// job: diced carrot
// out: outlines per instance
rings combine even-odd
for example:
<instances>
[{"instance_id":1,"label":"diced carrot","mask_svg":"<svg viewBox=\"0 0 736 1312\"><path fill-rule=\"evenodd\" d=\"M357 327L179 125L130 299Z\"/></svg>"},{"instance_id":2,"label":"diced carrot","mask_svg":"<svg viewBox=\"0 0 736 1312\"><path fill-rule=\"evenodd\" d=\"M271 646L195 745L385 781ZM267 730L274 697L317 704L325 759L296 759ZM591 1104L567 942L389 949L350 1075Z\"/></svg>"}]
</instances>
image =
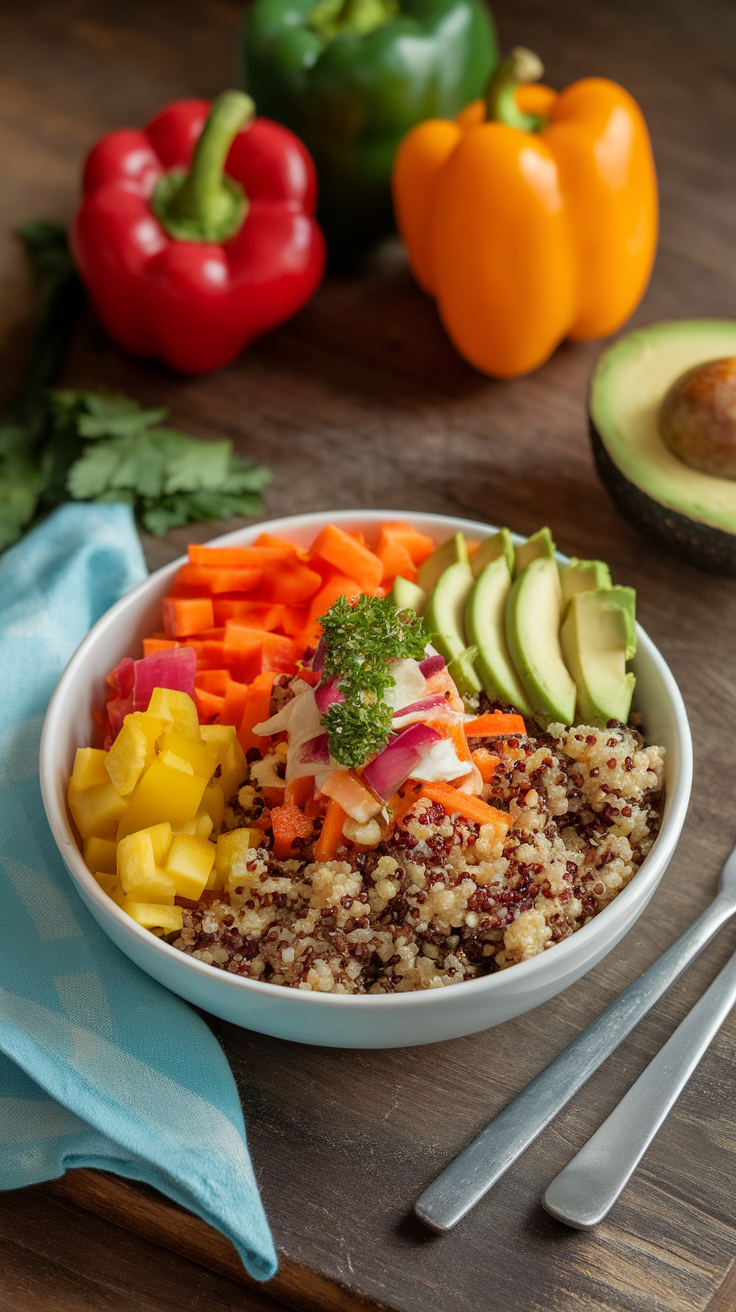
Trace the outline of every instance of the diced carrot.
<instances>
[{"instance_id":1,"label":"diced carrot","mask_svg":"<svg viewBox=\"0 0 736 1312\"><path fill-rule=\"evenodd\" d=\"M269 719L272 690L275 673L267 672L257 676L250 685L246 688L240 718L237 722L239 742L244 752L257 747L262 753L268 740L253 733L254 726Z\"/></svg>"},{"instance_id":2,"label":"diced carrot","mask_svg":"<svg viewBox=\"0 0 736 1312\"><path fill-rule=\"evenodd\" d=\"M221 713L224 703L224 697L208 691L195 685L194 699L200 723L209 722Z\"/></svg>"},{"instance_id":3,"label":"diced carrot","mask_svg":"<svg viewBox=\"0 0 736 1312\"><path fill-rule=\"evenodd\" d=\"M264 532L259 535L254 544L257 547L264 547L273 549L279 551L284 557L295 556L302 560L308 559L308 552L297 545L270 533Z\"/></svg>"},{"instance_id":4,"label":"diced carrot","mask_svg":"<svg viewBox=\"0 0 736 1312\"><path fill-rule=\"evenodd\" d=\"M144 657L151 655L159 651L178 647L182 644L174 640L157 638L143 638L143 651Z\"/></svg>"},{"instance_id":5,"label":"diced carrot","mask_svg":"<svg viewBox=\"0 0 736 1312\"><path fill-rule=\"evenodd\" d=\"M491 806L479 798L463 792L447 783L434 782L422 784L422 794L441 804L448 814L459 814L481 825L488 824L494 825L499 836L506 833L511 821L509 814Z\"/></svg>"},{"instance_id":6,"label":"diced carrot","mask_svg":"<svg viewBox=\"0 0 736 1312\"><path fill-rule=\"evenodd\" d=\"M294 640L281 634L275 633L265 633L262 648L262 659L264 663L264 669L284 673L295 671L297 654L297 646Z\"/></svg>"},{"instance_id":7,"label":"diced carrot","mask_svg":"<svg viewBox=\"0 0 736 1312\"><path fill-rule=\"evenodd\" d=\"M493 777L495 772L495 768L499 761L498 757L490 753L487 748L479 748L471 753L473 762L479 770L482 779L484 783L488 783Z\"/></svg>"},{"instance_id":8,"label":"diced carrot","mask_svg":"<svg viewBox=\"0 0 736 1312\"><path fill-rule=\"evenodd\" d=\"M314 778L310 776L303 776L288 783L285 790L285 806L297 806L303 809L311 799L314 793Z\"/></svg>"},{"instance_id":9,"label":"diced carrot","mask_svg":"<svg viewBox=\"0 0 736 1312\"><path fill-rule=\"evenodd\" d=\"M322 633L322 627L318 622L320 617L325 614L339 597L344 596L350 601L356 601L363 591L359 584L352 579L338 574L332 577L320 590L312 600L309 607L307 622L303 631L301 640L303 647L316 646Z\"/></svg>"},{"instance_id":10,"label":"diced carrot","mask_svg":"<svg viewBox=\"0 0 736 1312\"><path fill-rule=\"evenodd\" d=\"M314 850L315 861L322 862L333 860L343 840L342 830L347 814L336 801L330 798L320 835Z\"/></svg>"},{"instance_id":11,"label":"diced carrot","mask_svg":"<svg viewBox=\"0 0 736 1312\"><path fill-rule=\"evenodd\" d=\"M322 584L322 578L316 571L297 559L277 561L264 574L259 591L259 599L289 606L300 606L306 604L318 591Z\"/></svg>"},{"instance_id":12,"label":"diced carrot","mask_svg":"<svg viewBox=\"0 0 736 1312\"><path fill-rule=\"evenodd\" d=\"M422 782L410 779L388 800L387 807L391 817L390 822L391 826L395 825L412 806L418 801L422 794Z\"/></svg>"},{"instance_id":13,"label":"diced carrot","mask_svg":"<svg viewBox=\"0 0 736 1312\"><path fill-rule=\"evenodd\" d=\"M264 572L262 567L250 568L213 568L203 565L189 564L181 567L177 574L172 592L176 596L192 595L193 591L210 596L222 593L249 593L260 584Z\"/></svg>"},{"instance_id":14,"label":"diced carrot","mask_svg":"<svg viewBox=\"0 0 736 1312\"><path fill-rule=\"evenodd\" d=\"M195 650L197 657L197 670L203 670L220 669L224 667L224 643L222 639L190 639L186 644Z\"/></svg>"},{"instance_id":15,"label":"diced carrot","mask_svg":"<svg viewBox=\"0 0 736 1312\"><path fill-rule=\"evenodd\" d=\"M188 598L165 596L162 605L164 628L168 636L173 639L192 636L214 627L213 603L211 597L196 597Z\"/></svg>"},{"instance_id":16,"label":"diced carrot","mask_svg":"<svg viewBox=\"0 0 736 1312\"><path fill-rule=\"evenodd\" d=\"M217 598L213 599L214 622L219 625L225 625L228 620L234 619L246 621L249 625L271 631L281 628L285 607L241 598Z\"/></svg>"},{"instance_id":17,"label":"diced carrot","mask_svg":"<svg viewBox=\"0 0 736 1312\"><path fill-rule=\"evenodd\" d=\"M290 637L294 638L298 637L301 633L307 620L308 612L305 607L300 607L284 606L282 609L282 617L280 623L280 627L283 633Z\"/></svg>"},{"instance_id":18,"label":"diced carrot","mask_svg":"<svg viewBox=\"0 0 736 1312\"><path fill-rule=\"evenodd\" d=\"M384 568L376 555L341 529L334 525L327 525L320 533L312 546L310 558L323 560L335 566L359 584L363 591L372 593L381 582Z\"/></svg>"},{"instance_id":19,"label":"diced carrot","mask_svg":"<svg viewBox=\"0 0 736 1312\"><path fill-rule=\"evenodd\" d=\"M464 723L464 732L469 737L480 737L513 735L517 734L526 735L526 726L522 716L514 713L491 712Z\"/></svg>"},{"instance_id":20,"label":"diced carrot","mask_svg":"<svg viewBox=\"0 0 736 1312\"><path fill-rule=\"evenodd\" d=\"M224 724L231 724L238 728L242 721L249 690L247 685L231 679L226 691L222 708L218 717L218 722Z\"/></svg>"},{"instance_id":21,"label":"diced carrot","mask_svg":"<svg viewBox=\"0 0 736 1312\"><path fill-rule=\"evenodd\" d=\"M205 566L216 569L238 569L267 568L272 562L294 554L295 550L289 544L280 542L276 539L272 539L272 543L248 546L215 547L191 543L188 548L188 558L191 565Z\"/></svg>"},{"instance_id":22,"label":"diced carrot","mask_svg":"<svg viewBox=\"0 0 736 1312\"><path fill-rule=\"evenodd\" d=\"M273 809L271 815L273 835L273 855L279 860L285 860L290 856L294 841L301 838L308 838L313 830L312 822L297 805L284 804Z\"/></svg>"},{"instance_id":23,"label":"diced carrot","mask_svg":"<svg viewBox=\"0 0 736 1312\"><path fill-rule=\"evenodd\" d=\"M380 554L381 544L390 542L394 544L403 546L415 567L419 567L435 549L435 544L432 538L413 528L408 522L389 522L382 526L376 554Z\"/></svg>"},{"instance_id":24,"label":"diced carrot","mask_svg":"<svg viewBox=\"0 0 736 1312\"><path fill-rule=\"evenodd\" d=\"M226 623L223 645L224 665L230 669L252 651L259 651L262 647L268 631L237 620L230 620Z\"/></svg>"},{"instance_id":25,"label":"diced carrot","mask_svg":"<svg viewBox=\"0 0 736 1312\"><path fill-rule=\"evenodd\" d=\"M230 672L226 669L214 669L203 671L197 670L195 677L195 687L224 697L231 679Z\"/></svg>"},{"instance_id":26,"label":"diced carrot","mask_svg":"<svg viewBox=\"0 0 736 1312\"><path fill-rule=\"evenodd\" d=\"M402 543L389 540L383 544L380 540L376 552L381 561L383 568L382 582L386 585L392 584L396 576L400 575L412 583L416 582L417 574L417 569L414 565L408 552Z\"/></svg>"},{"instance_id":27,"label":"diced carrot","mask_svg":"<svg viewBox=\"0 0 736 1312\"><path fill-rule=\"evenodd\" d=\"M356 540L360 545L365 546L366 541L364 533L360 530L349 530L348 535Z\"/></svg>"},{"instance_id":28,"label":"diced carrot","mask_svg":"<svg viewBox=\"0 0 736 1312\"><path fill-rule=\"evenodd\" d=\"M285 793L284 787L264 787L261 791L263 796L267 801L270 808L272 808L283 805Z\"/></svg>"}]
</instances>

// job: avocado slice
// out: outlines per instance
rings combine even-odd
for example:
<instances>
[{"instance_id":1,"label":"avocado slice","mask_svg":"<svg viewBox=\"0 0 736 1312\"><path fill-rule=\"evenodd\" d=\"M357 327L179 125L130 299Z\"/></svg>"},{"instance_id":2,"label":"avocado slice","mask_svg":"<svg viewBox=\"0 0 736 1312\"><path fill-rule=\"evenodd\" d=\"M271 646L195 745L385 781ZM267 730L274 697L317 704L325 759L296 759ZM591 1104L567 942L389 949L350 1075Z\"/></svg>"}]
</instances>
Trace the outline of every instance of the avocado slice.
<instances>
[{"instance_id":1,"label":"avocado slice","mask_svg":"<svg viewBox=\"0 0 736 1312\"><path fill-rule=\"evenodd\" d=\"M610 718L627 723L636 679L633 673L626 671L626 661L636 653L635 592L633 588L617 586L609 588L578 592L572 597L568 615L561 628L561 644L565 659L577 685L577 717L580 722L603 727Z\"/></svg>"},{"instance_id":2,"label":"avocado slice","mask_svg":"<svg viewBox=\"0 0 736 1312\"><path fill-rule=\"evenodd\" d=\"M467 545L463 534L459 532L435 550L419 568L417 578L417 584L427 595L431 593L443 572L452 564L462 561L468 564L468 556Z\"/></svg>"},{"instance_id":3,"label":"avocado slice","mask_svg":"<svg viewBox=\"0 0 736 1312\"><path fill-rule=\"evenodd\" d=\"M528 564L534 559L541 557L555 558L556 547L549 528L544 527L529 537L519 546L515 548L514 571L514 578L518 577Z\"/></svg>"},{"instance_id":4,"label":"avocado slice","mask_svg":"<svg viewBox=\"0 0 736 1312\"><path fill-rule=\"evenodd\" d=\"M469 641L479 649L475 664L485 690L491 698L512 706L525 715L532 715L532 709L509 653L505 629L506 605L512 584L511 565L505 552L488 562L477 579L469 595L465 612L465 631Z\"/></svg>"},{"instance_id":5,"label":"avocado slice","mask_svg":"<svg viewBox=\"0 0 736 1312\"><path fill-rule=\"evenodd\" d=\"M427 598L421 587L401 576L396 575L392 589L388 596L388 600L399 610L409 609L419 615L423 614Z\"/></svg>"},{"instance_id":6,"label":"avocado slice","mask_svg":"<svg viewBox=\"0 0 736 1312\"><path fill-rule=\"evenodd\" d=\"M466 559L457 559L442 572L429 597L425 614L425 623L433 644L451 666L456 663L460 682L454 678L459 691L467 694L481 691L482 684L473 667L472 658L466 654L467 644L464 623L464 616L467 600L474 584L473 575L462 535L455 535L461 538Z\"/></svg>"},{"instance_id":7,"label":"avocado slice","mask_svg":"<svg viewBox=\"0 0 736 1312\"><path fill-rule=\"evenodd\" d=\"M469 646L459 656L449 662L448 671L458 691L461 695L472 695L481 691L481 682L475 667L475 660L478 654L475 646Z\"/></svg>"},{"instance_id":8,"label":"avocado slice","mask_svg":"<svg viewBox=\"0 0 736 1312\"><path fill-rule=\"evenodd\" d=\"M505 558L508 565L509 573L513 574L515 553L510 531L503 527L500 531L484 540L479 548L473 555L471 559L471 565L476 580L488 564L501 556Z\"/></svg>"},{"instance_id":9,"label":"avocado slice","mask_svg":"<svg viewBox=\"0 0 736 1312\"><path fill-rule=\"evenodd\" d=\"M608 565L600 561L582 561L572 557L568 564L561 568L560 574L563 597L563 608L567 606L573 595L578 592L609 588L613 585Z\"/></svg>"},{"instance_id":10,"label":"avocado slice","mask_svg":"<svg viewBox=\"0 0 736 1312\"><path fill-rule=\"evenodd\" d=\"M662 322L623 336L600 357L592 378L590 394L590 419L593 448L600 477L623 514L664 545L685 555L695 564L722 573L736 574L736 481L701 472L684 464L668 448L659 434L659 407L674 382L691 367L736 354L736 321L703 319Z\"/></svg>"},{"instance_id":11,"label":"avocado slice","mask_svg":"<svg viewBox=\"0 0 736 1312\"><path fill-rule=\"evenodd\" d=\"M534 710L544 717L568 725L574 724L576 686L563 660L559 635L562 605L562 594L558 568L555 559L548 555L540 555L528 564L512 585L506 607L506 633L509 651Z\"/></svg>"}]
</instances>

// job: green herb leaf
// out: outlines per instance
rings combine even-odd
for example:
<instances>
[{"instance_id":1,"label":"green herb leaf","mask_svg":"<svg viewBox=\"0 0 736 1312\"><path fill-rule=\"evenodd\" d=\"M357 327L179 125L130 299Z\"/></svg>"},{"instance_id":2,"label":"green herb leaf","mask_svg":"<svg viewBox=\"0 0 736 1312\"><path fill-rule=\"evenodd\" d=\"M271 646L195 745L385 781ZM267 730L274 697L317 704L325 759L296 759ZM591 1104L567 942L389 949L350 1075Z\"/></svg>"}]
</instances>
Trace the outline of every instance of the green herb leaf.
<instances>
[{"instance_id":1,"label":"green herb leaf","mask_svg":"<svg viewBox=\"0 0 736 1312\"><path fill-rule=\"evenodd\" d=\"M422 659L428 639L422 619L410 610L399 611L388 598L378 598L361 595L353 606L341 596L321 619L325 651L322 676L337 678L345 701L331 705L322 720L327 729L331 756L350 768L358 768L386 745L391 732L392 710L383 700L384 692L395 683L390 667L390 661L405 658Z\"/></svg>"}]
</instances>

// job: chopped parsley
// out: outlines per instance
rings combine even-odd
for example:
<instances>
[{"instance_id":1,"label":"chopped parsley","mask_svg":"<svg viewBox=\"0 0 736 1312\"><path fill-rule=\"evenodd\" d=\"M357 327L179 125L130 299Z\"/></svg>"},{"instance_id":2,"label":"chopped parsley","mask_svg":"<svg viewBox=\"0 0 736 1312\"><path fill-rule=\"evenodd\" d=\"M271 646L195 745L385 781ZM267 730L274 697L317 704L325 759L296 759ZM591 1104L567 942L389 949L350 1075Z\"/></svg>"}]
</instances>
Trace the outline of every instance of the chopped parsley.
<instances>
[{"instance_id":1,"label":"chopped parsley","mask_svg":"<svg viewBox=\"0 0 736 1312\"><path fill-rule=\"evenodd\" d=\"M331 757L350 768L358 768L386 745L391 732L392 709L382 701L385 691L396 683L390 669L390 661L403 658L423 659L428 637L422 619L409 610L398 610L389 599L361 595L353 606L340 597L320 619L324 632L324 654L323 674L325 678L337 677L344 701L330 706L322 721L327 729Z\"/></svg>"}]
</instances>

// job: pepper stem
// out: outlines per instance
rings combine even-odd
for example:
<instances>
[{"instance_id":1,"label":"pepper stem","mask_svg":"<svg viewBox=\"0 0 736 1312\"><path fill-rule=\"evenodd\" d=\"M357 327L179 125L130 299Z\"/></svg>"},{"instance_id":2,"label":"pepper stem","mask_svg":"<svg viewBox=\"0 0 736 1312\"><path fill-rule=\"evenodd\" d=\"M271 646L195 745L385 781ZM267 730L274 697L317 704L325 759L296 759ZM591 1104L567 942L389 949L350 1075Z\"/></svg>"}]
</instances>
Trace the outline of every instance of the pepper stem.
<instances>
[{"instance_id":1,"label":"pepper stem","mask_svg":"<svg viewBox=\"0 0 736 1312\"><path fill-rule=\"evenodd\" d=\"M323 40L330 41L339 36L364 36L397 18L399 10L398 0L319 0L310 13L310 22L312 27Z\"/></svg>"},{"instance_id":2,"label":"pepper stem","mask_svg":"<svg viewBox=\"0 0 736 1312\"><path fill-rule=\"evenodd\" d=\"M196 144L189 171L173 170L159 180L152 198L154 212L171 236L181 241L220 242L233 236L241 227L247 213L248 201L241 187L224 173L224 165L235 135L255 114L255 105L250 97L239 91L225 91L213 102L206 123Z\"/></svg>"},{"instance_id":3,"label":"pepper stem","mask_svg":"<svg viewBox=\"0 0 736 1312\"><path fill-rule=\"evenodd\" d=\"M518 108L516 93L519 86L537 81L543 76L544 70L541 60L534 52L524 47L515 47L509 56L499 64L490 81L486 93L487 118L519 130L531 132L540 130L545 121L540 115L525 113Z\"/></svg>"}]
</instances>

